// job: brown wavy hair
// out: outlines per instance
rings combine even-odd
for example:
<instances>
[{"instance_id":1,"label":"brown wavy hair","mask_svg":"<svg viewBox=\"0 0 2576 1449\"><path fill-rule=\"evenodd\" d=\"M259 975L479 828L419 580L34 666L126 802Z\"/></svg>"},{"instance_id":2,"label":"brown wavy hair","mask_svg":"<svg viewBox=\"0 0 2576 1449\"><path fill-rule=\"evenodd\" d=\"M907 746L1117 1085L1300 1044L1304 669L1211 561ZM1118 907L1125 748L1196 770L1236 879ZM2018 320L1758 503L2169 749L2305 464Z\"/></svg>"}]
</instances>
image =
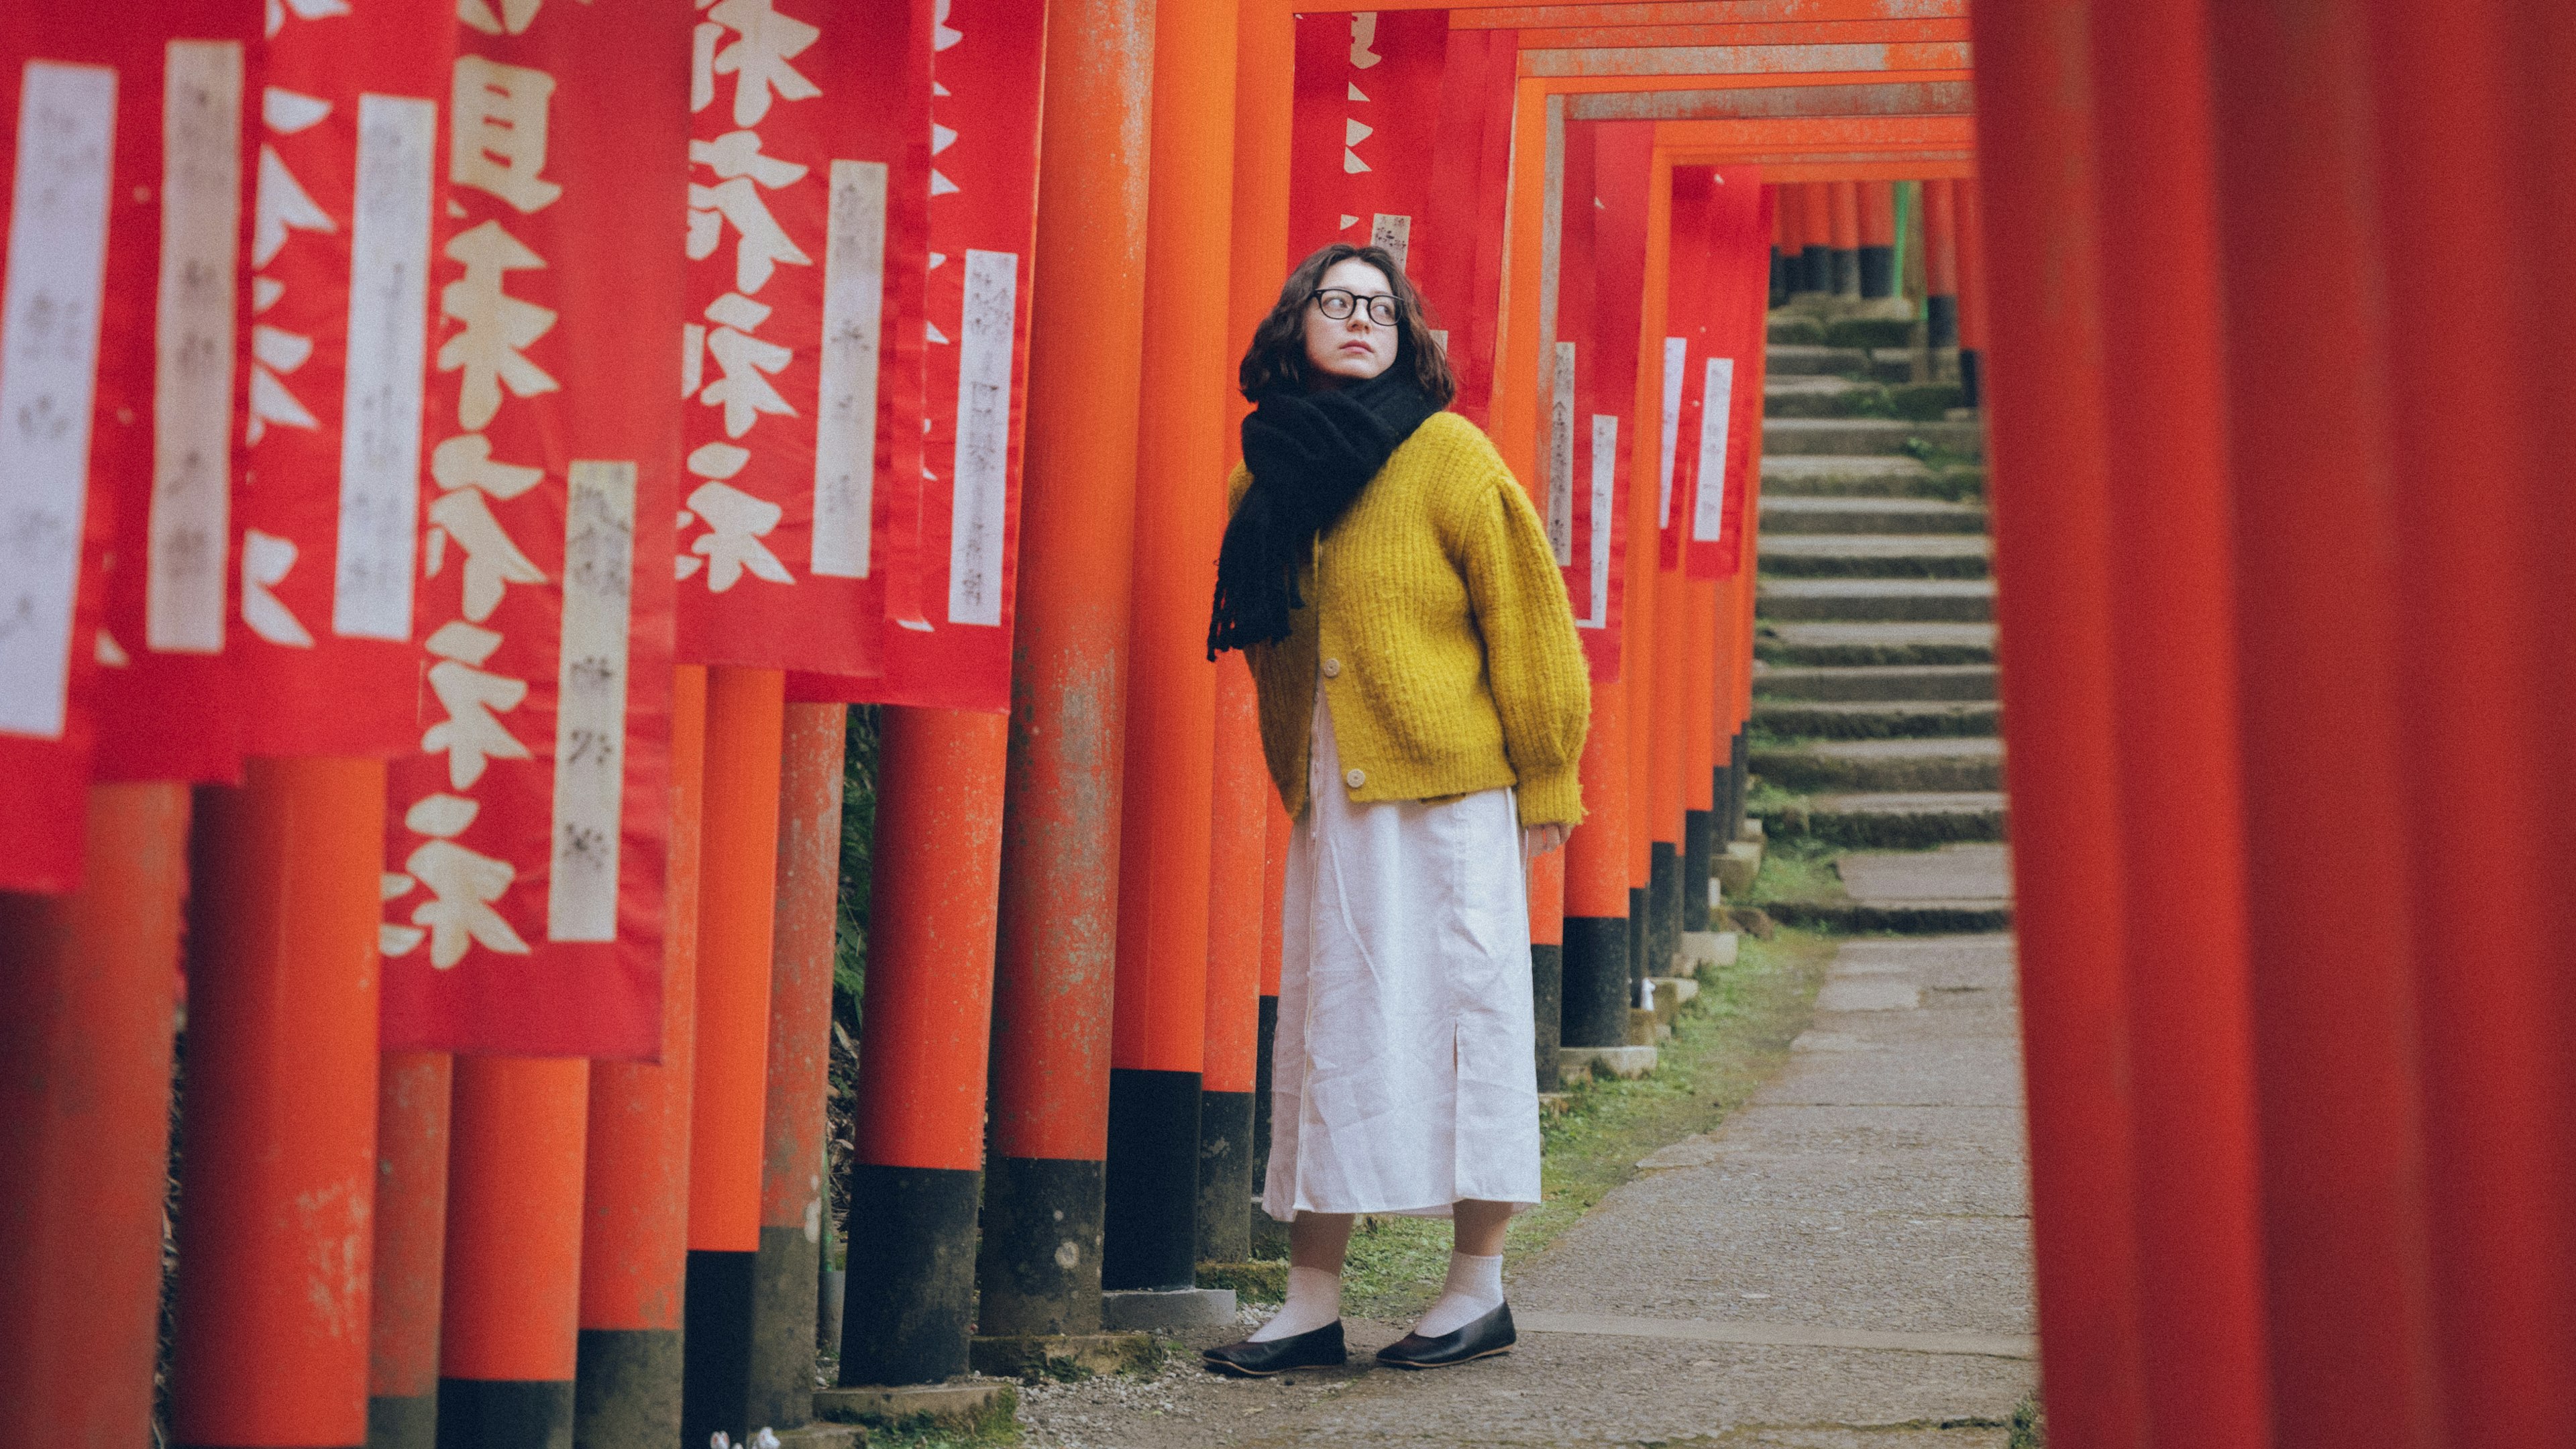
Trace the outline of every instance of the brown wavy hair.
<instances>
[{"instance_id":1,"label":"brown wavy hair","mask_svg":"<svg viewBox=\"0 0 2576 1449\"><path fill-rule=\"evenodd\" d=\"M1380 247L1333 243L1314 252L1289 273L1276 304L1256 328L1239 370L1239 385L1245 399L1256 401L1262 393L1282 389L1310 391L1317 381L1305 348L1304 312L1322 285L1323 274L1342 261L1357 258L1377 268L1388 280L1398 304L1398 352L1389 370L1408 369L1435 409L1446 408L1457 394L1457 382L1433 329L1427 304L1388 251Z\"/></svg>"}]
</instances>

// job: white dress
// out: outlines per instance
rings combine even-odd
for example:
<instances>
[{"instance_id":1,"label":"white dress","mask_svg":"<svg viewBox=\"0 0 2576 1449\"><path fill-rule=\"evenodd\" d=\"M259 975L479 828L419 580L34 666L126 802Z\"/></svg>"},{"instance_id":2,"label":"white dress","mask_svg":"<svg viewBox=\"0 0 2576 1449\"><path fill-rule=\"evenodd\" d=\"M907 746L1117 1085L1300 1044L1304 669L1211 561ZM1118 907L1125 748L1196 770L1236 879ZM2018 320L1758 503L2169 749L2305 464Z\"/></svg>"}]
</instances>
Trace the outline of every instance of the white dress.
<instances>
[{"instance_id":1,"label":"white dress","mask_svg":"<svg viewBox=\"0 0 2576 1449\"><path fill-rule=\"evenodd\" d=\"M1272 1218L1290 1221L1299 1210L1446 1216L1459 1199L1534 1205L1540 1197L1540 1152L1526 884L1514 795L1500 788L1441 803L1353 803L1346 792L1327 705L1319 688L1313 722L1308 809L1292 833L1283 911L1283 965L1274 1048L1272 1140L1262 1206Z\"/></svg>"}]
</instances>

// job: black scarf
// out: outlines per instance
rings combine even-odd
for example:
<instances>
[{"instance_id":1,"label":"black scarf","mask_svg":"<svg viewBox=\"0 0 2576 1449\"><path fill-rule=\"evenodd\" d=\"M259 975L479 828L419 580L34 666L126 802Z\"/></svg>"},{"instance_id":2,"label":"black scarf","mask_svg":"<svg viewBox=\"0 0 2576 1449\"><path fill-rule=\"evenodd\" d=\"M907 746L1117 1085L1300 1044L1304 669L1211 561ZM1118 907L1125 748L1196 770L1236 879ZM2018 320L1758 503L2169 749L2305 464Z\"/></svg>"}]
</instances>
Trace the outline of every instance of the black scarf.
<instances>
[{"instance_id":1,"label":"black scarf","mask_svg":"<svg viewBox=\"0 0 2576 1449\"><path fill-rule=\"evenodd\" d=\"M1436 409L1407 370L1392 367L1377 377L1345 388L1307 392L1281 390L1264 393L1242 425L1243 456L1253 478L1223 536L1207 655L1288 638L1291 611L1305 606L1295 582L1318 537L1337 523L1392 454Z\"/></svg>"}]
</instances>

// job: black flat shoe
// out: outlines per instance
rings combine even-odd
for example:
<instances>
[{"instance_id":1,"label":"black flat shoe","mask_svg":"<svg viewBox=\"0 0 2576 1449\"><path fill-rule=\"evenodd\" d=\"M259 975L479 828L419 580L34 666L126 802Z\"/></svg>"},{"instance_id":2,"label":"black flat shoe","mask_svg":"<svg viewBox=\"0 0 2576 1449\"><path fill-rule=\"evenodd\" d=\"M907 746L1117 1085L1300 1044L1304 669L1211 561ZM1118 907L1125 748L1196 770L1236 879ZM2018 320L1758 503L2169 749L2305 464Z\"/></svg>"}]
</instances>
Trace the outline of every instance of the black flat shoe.
<instances>
[{"instance_id":1,"label":"black flat shoe","mask_svg":"<svg viewBox=\"0 0 2576 1449\"><path fill-rule=\"evenodd\" d=\"M1451 1333L1433 1338L1414 1333L1378 1351L1377 1362L1388 1367L1417 1370L1449 1366L1506 1352L1516 1345L1516 1331L1506 1302L1480 1318Z\"/></svg>"},{"instance_id":2,"label":"black flat shoe","mask_svg":"<svg viewBox=\"0 0 2576 1449\"><path fill-rule=\"evenodd\" d=\"M1250 1377L1266 1377L1297 1369L1345 1364L1347 1357L1342 1321L1338 1320L1302 1334L1266 1341L1246 1340L1202 1351L1204 1366L1214 1371Z\"/></svg>"}]
</instances>

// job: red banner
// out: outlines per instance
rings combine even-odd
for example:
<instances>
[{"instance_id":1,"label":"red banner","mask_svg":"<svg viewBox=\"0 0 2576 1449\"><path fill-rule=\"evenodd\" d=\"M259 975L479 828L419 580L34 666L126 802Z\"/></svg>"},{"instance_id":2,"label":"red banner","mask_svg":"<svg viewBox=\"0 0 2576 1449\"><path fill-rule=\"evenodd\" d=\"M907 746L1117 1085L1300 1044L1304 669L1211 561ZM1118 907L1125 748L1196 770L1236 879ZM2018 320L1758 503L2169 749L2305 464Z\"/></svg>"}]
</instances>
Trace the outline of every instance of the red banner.
<instances>
[{"instance_id":1,"label":"red banner","mask_svg":"<svg viewBox=\"0 0 2576 1449\"><path fill-rule=\"evenodd\" d=\"M260 8L247 0L163 0L135 15L121 71L105 326L100 354L101 400L120 393L112 412L102 408L93 454L97 482L114 496L116 545L106 565L106 612L95 651L100 662L95 780L230 781L240 775L242 706L228 658L226 620L232 581L228 518L233 498L235 398L248 316L236 261L246 245L245 113L256 104Z\"/></svg>"},{"instance_id":2,"label":"red banner","mask_svg":"<svg viewBox=\"0 0 2576 1449\"><path fill-rule=\"evenodd\" d=\"M1385 246L1410 273L1419 222L1427 220L1442 114L1442 81L1448 49L1447 11L1306 13L1296 18L1295 98L1292 119L1288 266L1333 241Z\"/></svg>"},{"instance_id":3,"label":"red banner","mask_svg":"<svg viewBox=\"0 0 2576 1449\"><path fill-rule=\"evenodd\" d=\"M1688 517L1687 574L1700 579L1732 577L1739 568L1749 469L1758 466L1769 275L1768 268L1770 224L1758 165L1716 168L1710 175L1707 206L1707 261L1702 293L1704 354L1690 380L1702 403Z\"/></svg>"},{"instance_id":4,"label":"red banner","mask_svg":"<svg viewBox=\"0 0 2576 1449\"><path fill-rule=\"evenodd\" d=\"M801 2L793 13L770 0L718 0L699 20L691 108L688 256L692 259L684 348L685 448L678 555L678 649L683 660L861 676L878 673L886 579L873 567L886 310L889 203L905 172L902 141L872 122L884 34L905 34L905 0L836 7Z\"/></svg>"},{"instance_id":5,"label":"red banner","mask_svg":"<svg viewBox=\"0 0 2576 1449\"><path fill-rule=\"evenodd\" d=\"M231 646L247 708L245 749L256 756L403 756L423 749L419 615L423 414L429 387L432 245L446 198L446 129L440 122L456 51L453 0L372 0L361 6L278 6L263 53L254 229L245 249L252 320L237 507L238 619Z\"/></svg>"},{"instance_id":6,"label":"red banner","mask_svg":"<svg viewBox=\"0 0 2576 1449\"><path fill-rule=\"evenodd\" d=\"M462 0L450 98L449 187L435 273L441 318L429 402L423 633L428 690L424 755L393 767L386 882L384 1045L519 1055L653 1058L658 1050L673 628L673 558L681 455L680 375L686 261L692 6L688 0ZM779 90L795 85L779 51L792 32L756 22L728 49L697 43L697 70Z\"/></svg>"},{"instance_id":7,"label":"red banner","mask_svg":"<svg viewBox=\"0 0 2576 1449\"><path fill-rule=\"evenodd\" d=\"M174 486L163 560L167 642L202 642L208 594L221 630L228 445L203 468L203 439L228 435L238 322L229 265L213 277L196 269L238 239L241 104L248 82L246 9L216 0L170 0L125 8L109 22L79 9L17 5L0 14L0 72L8 89L0 118L9 182L0 223L0 414L17 421L0 432L0 747L0 777L13 808L0 840L0 890L66 891L78 885L86 795L103 711L103 660L131 667L131 652L102 628L109 598L110 544L122 512L139 516L126 550L145 581L163 341L157 324L169 321L172 463L200 451ZM202 716L184 706L159 724L173 733L205 726L220 760L228 721L219 706ZM165 223L175 231L181 306L160 306ZM187 170L174 189L164 171L165 131L178 141L167 156Z\"/></svg>"}]
</instances>

